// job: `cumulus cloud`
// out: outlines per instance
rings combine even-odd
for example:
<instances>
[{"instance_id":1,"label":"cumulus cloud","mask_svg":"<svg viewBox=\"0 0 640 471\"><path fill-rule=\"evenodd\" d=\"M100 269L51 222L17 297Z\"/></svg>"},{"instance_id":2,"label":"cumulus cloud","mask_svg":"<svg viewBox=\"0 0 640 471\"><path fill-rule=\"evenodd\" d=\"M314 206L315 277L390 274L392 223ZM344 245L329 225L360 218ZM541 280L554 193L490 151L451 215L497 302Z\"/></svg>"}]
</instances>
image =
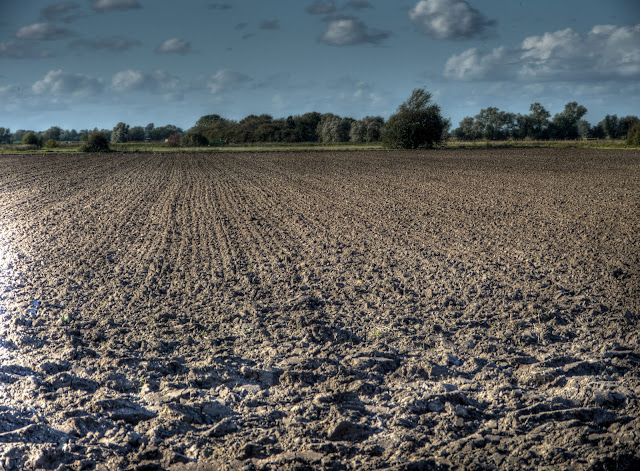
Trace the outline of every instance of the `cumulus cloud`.
<instances>
[{"instance_id":1,"label":"cumulus cloud","mask_svg":"<svg viewBox=\"0 0 640 471\"><path fill-rule=\"evenodd\" d=\"M69 23L85 16L84 14L78 11L80 5L76 2L61 2L59 3L53 4L46 7L41 10L41 16L45 21L50 22L60 21L62 22Z\"/></svg>"},{"instance_id":2,"label":"cumulus cloud","mask_svg":"<svg viewBox=\"0 0 640 471\"><path fill-rule=\"evenodd\" d=\"M186 54L190 51L191 47L190 42L182 39L177 38L173 38L165 41L156 48L156 53L162 53L167 54L169 53Z\"/></svg>"},{"instance_id":3,"label":"cumulus cloud","mask_svg":"<svg viewBox=\"0 0 640 471\"><path fill-rule=\"evenodd\" d=\"M137 9L142 8L137 0L93 0L92 8L96 11L104 12L105 11L124 10Z\"/></svg>"},{"instance_id":4,"label":"cumulus cloud","mask_svg":"<svg viewBox=\"0 0 640 471\"><path fill-rule=\"evenodd\" d=\"M409 12L409 17L413 23L419 26L424 34L439 39L459 39L476 37L486 32L488 28L494 25L495 21L486 19L478 10L473 8L464 0L420 0Z\"/></svg>"},{"instance_id":5,"label":"cumulus cloud","mask_svg":"<svg viewBox=\"0 0 640 471\"><path fill-rule=\"evenodd\" d=\"M331 0L326 1L320 0L316 0L313 4L309 6L306 10L309 14L325 15L333 13L336 11L335 3Z\"/></svg>"},{"instance_id":6,"label":"cumulus cloud","mask_svg":"<svg viewBox=\"0 0 640 471\"><path fill-rule=\"evenodd\" d=\"M4 42L0 42L0 58L20 59L31 58L33 59L51 57L53 56L53 52L48 49L38 49L32 42L16 41L11 40Z\"/></svg>"},{"instance_id":7,"label":"cumulus cloud","mask_svg":"<svg viewBox=\"0 0 640 471\"><path fill-rule=\"evenodd\" d=\"M461 80L469 80L486 79L490 77L492 73L496 71L505 57L507 50L503 47L498 47L489 53L485 53L475 48L469 49L457 55L450 57L445 64L444 73L445 77ZM504 70L500 73L504 74Z\"/></svg>"},{"instance_id":8,"label":"cumulus cloud","mask_svg":"<svg viewBox=\"0 0 640 471\"><path fill-rule=\"evenodd\" d=\"M72 33L67 29L59 27L47 22L37 23L20 28L15 35L17 39L32 40L57 40L71 35Z\"/></svg>"},{"instance_id":9,"label":"cumulus cloud","mask_svg":"<svg viewBox=\"0 0 640 471\"><path fill-rule=\"evenodd\" d=\"M252 80L250 77L244 74L226 69L217 71L217 73L211 77L207 85L212 94L219 94L236 89L246 84Z\"/></svg>"},{"instance_id":10,"label":"cumulus cloud","mask_svg":"<svg viewBox=\"0 0 640 471\"><path fill-rule=\"evenodd\" d=\"M83 48L95 50L105 50L113 52L123 52L142 44L141 41L115 36L110 38L98 37L91 39L81 39L71 42L71 47L76 48Z\"/></svg>"},{"instance_id":11,"label":"cumulus cloud","mask_svg":"<svg viewBox=\"0 0 640 471\"><path fill-rule=\"evenodd\" d=\"M138 70L129 69L117 73L112 77L111 84L111 89L117 92L144 91L151 93L168 94L176 94L181 93L181 82L179 78L168 73L162 70L158 70L148 73Z\"/></svg>"},{"instance_id":12,"label":"cumulus cloud","mask_svg":"<svg viewBox=\"0 0 640 471\"><path fill-rule=\"evenodd\" d=\"M362 21L356 18L346 17L330 20L327 31L319 38L320 41L333 46L345 46L369 43L377 44L392 35L387 31L370 30Z\"/></svg>"},{"instance_id":13,"label":"cumulus cloud","mask_svg":"<svg viewBox=\"0 0 640 471\"><path fill-rule=\"evenodd\" d=\"M632 26L596 25L587 34L581 35L569 28L536 36L527 37L518 47L508 50L504 47L497 48L490 52L484 52L474 48L450 57L445 66L444 75L450 78L462 80L473 80L493 78L530 80L598 80L636 78L640 77L640 24Z\"/></svg>"},{"instance_id":14,"label":"cumulus cloud","mask_svg":"<svg viewBox=\"0 0 640 471\"><path fill-rule=\"evenodd\" d=\"M280 29L279 22L278 20L265 20L261 23L260 28L266 30L276 30Z\"/></svg>"},{"instance_id":15,"label":"cumulus cloud","mask_svg":"<svg viewBox=\"0 0 640 471\"><path fill-rule=\"evenodd\" d=\"M65 73L62 69L49 71L43 79L38 81L33 84L32 89L33 93L40 95L61 96L65 95L76 96L86 96L98 94L104 89L103 81L83 74L71 73Z\"/></svg>"},{"instance_id":16,"label":"cumulus cloud","mask_svg":"<svg viewBox=\"0 0 640 471\"><path fill-rule=\"evenodd\" d=\"M640 76L640 24L632 26L596 25L584 37L569 28L539 36L528 37L522 43L520 53L522 64L519 70L519 75L526 78L601 78L610 77L627 78Z\"/></svg>"}]
</instances>

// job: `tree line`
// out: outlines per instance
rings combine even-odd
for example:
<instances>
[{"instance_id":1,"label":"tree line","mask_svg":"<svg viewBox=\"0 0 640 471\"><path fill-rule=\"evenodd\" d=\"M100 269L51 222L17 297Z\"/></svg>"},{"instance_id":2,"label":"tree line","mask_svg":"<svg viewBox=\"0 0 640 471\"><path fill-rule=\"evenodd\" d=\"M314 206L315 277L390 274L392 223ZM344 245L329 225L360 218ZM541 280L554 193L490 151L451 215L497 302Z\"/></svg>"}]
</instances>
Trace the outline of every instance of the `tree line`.
<instances>
[{"instance_id":1,"label":"tree line","mask_svg":"<svg viewBox=\"0 0 640 471\"><path fill-rule=\"evenodd\" d=\"M171 124L158 127L151 123L145 126L132 126L121 121L111 130L64 130L56 125L43 132L21 130L11 133L9 129L0 128L0 144L19 143L51 147L62 141L76 142L84 140L86 148L90 135L101 142L123 143L128 142L161 141L171 146L199 147L208 145L258 143L343 143L347 142L368 143L380 142L391 148L433 147L451 138L467 141L480 140L564 140L583 138L628 139L629 144L634 142L633 136L640 135L640 117L608 115L594 127L583 118L588 109L574 101L566 104L563 111L552 116L540 103L532 103L527 114L518 114L502 111L495 107L483 108L475 117L465 117L454 130L450 131L450 121L442 117L439 106L431 102L432 95L424 89L415 89L408 100L399 106L396 112L386 121L380 116L368 116L359 120L330 113L311 112L284 118L275 118L268 114L250 115L238 121L225 118L217 114L203 115L188 131Z\"/></svg>"},{"instance_id":2,"label":"tree line","mask_svg":"<svg viewBox=\"0 0 640 471\"><path fill-rule=\"evenodd\" d=\"M582 118L587 113L587 109L576 102L567 103L563 111L552 116L541 104L536 102L530 105L529 114L518 114L505 112L493 107L482 109L475 117L466 117L460 122L459 127L453 130L452 136L460 140L471 141L480 139L487 140L528 139L533 140L562 140L584 138L607 139L625 139L633 126L640 122L640 118L636 116L625 116L620 118L616 115L606 115L604 119L594 126Z\"/></svg>"},{"instance_id":3,"label":"tree line","mask_svg":"<svg viewBox=\"0 0 640 471\"><path fill-rule=\"evenodd\" d=\"M74 129L69 130L65 130L57 126L53 126L46 130L38 132L31 130L26 130L20 129L12 133L9 128L0 127L0 144L16 144L23 143L38 146L43 146L47 141L64 142L86 142L92 133L100 133L107 141L114 142L134 142L155 141L163 141L173 134L177 133L182 134L183 130L179 127L170 124L156 127L154 123L150 123L145 126L135 126L131 127L127 125L125 135L127 140L123 140L122 133L123 123L118 123L115 128L111 130L94 128L93 130L85 129L78 131Z\"/></svg>"}]
</instances>

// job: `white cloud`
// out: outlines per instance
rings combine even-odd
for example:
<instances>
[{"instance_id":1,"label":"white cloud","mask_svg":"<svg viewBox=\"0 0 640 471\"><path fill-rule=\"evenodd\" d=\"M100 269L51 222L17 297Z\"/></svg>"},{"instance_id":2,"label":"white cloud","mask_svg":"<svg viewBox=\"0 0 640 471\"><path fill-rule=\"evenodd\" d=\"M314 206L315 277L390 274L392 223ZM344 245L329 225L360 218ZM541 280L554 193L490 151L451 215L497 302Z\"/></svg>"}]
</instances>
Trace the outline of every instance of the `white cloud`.
<instances>
[{"instance_id":1,"label":"white cloud","mask_svg":"<svg viewBox=\"0 0 640 471\"><path fill-rule=\"evenodd\" d=\"M251 81L250 77L241 73L229 70L219 70L216 74L212 76L207 85L212 94L216 94L231 91Z\"/></svg>"},{"instance_id":2,"label":"white cloud","mask_svg":"<svg viewBox=\"0 0 640 471\"><path fill-rule=\"evenodd\" d=\"M190 42L182 39L177 38L173 38L165 41L156 48L156 52L166 54L170 53L185 54L189 52L191 47Z\"/></svg>"},{"instance_id":3,"label":"white cloud","mask_svg":"<svg viewBox=\"0 0 640 471\"><path fill-rule=\"evenodd\" d=\"M458 55L454 55L449 58L445 64L444 73L445 77L461 80L472 80L488 78L505 57L506 52L504 47L500 47L487 54L482 52L475 48L469 49Z\"/></svg>"},{"instance_id":4,"label":"white cloud","mask_svg":"<svg viewBox=\"0 0 640 471\"><path fill-rule=\"evenodd\" d=\"M51 23L43 22L45 23L37 23L20 28L16 33L15 38L27 40L55 40L69 36L72 33L67 29L58 27Z\"/></svg>"},{"instance_id":5,"label":"white cloud","mask_svg":"<svg viewBox=\"0 0 640 471\"><path fill-rule=\"evenodd\" d=\"M640 76L640 23L639 25L622 27L611 25L596 25L583 37L569 28L551 33L526 38L521 45L520 54L521 66L518 72L521 77L533 79L540 78L579 78L584 79L627 78Z\"/></svg>"},{"instance_id":6,"label":"white cloud","mask_svg":"<svg viewBox=\"0 0 640 471\"><path fill-rule=\"evenodd\" d=\"M100 93L104 88L102 80L91 77L83 74L71 73L66 73L59 69L49 71L43 79L33 83L32 90L34 94L40 95L63 96L61 95L84 96L94 95Z\"/></svg>"},{"instance_id":7,"label":"white cloud","mask_svg":"<svg viewBox=\"0 0 640 471\"><path fill-rule=\"evenodd\" d=\"M452 56L447 60L444 70L445 77L462 80L503 79L518 78L525 81L554 80L597 80L628 79L640 77L640 25L630 26L596 25L584 36L569 28L525 38L519 47L509 50L503 46L486 53L474 48Z\"/></svg>"},{"instance_id":8,"label":"white cloud","mask_svg":"<svg viewBox=\"0 0 640 471\"><path fill-rule=\"evenodd\" d=\"M181 82L179 78L168 73L162 70L157 70L151 73L146 73L142 71L129 69L117 73L112 77L111 84L111 89L117 92L140 91L146 91L151 93L174 94L181 94Z\"/></svg>"},{"instance_id":9,"label":"white cloud","mask_svg":"<svg viewBox=\"0 0 640 471\"><path fill-rule=\"evenodd\" d=\"M410 21L421 27L423 33L438 39L448 39L471 38L485 33L488 27L493 26L496 22L487 19L477 10L473 8L464 0L421 0L409 12Z\"/></svg>"},{"instance_id":10,"label":"white cloud","mask_svg":"<svg viewBox=\"0 0 640 471\"><path fill-rule=\"evenodd\" d=\"M137 9L142 8L137 0L94 0L92 8L97 11L105 11L122 10Z\"/></svg>"},{"instance_id":11,"label":"white cloud","mask_svg":"<svg viewBox=\"0 0 640 471\"><path fill-rule=\"evenodd\" d=\"M333 46L347 46L368 43L372 43L376 44L390 36L390 32L386 31L369 31L366 25L361 21L355 18L345 18L347 17L330 21L326 32L320 37L320 41Z\"/></svg>"}]
</instances>

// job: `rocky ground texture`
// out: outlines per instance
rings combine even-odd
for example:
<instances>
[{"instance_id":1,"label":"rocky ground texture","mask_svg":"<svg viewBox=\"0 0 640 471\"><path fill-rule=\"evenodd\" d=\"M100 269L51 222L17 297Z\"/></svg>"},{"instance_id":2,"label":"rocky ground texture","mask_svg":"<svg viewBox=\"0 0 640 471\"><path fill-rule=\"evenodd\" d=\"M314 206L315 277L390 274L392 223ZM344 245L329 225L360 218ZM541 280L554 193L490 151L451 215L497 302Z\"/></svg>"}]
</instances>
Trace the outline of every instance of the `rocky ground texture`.
<instances>
[{"instance_id":1,"label":"rocky ground texture","mask_svg":"<svg viewBox=\"0 0 640 471\"><path fill-rule=\"evenodd\" d=\"M634 150L495 149L462 151L227 154L145 154L0 156L0 469L170 469L333 469L518 469L639 469L640 457L640 154Z\"/></svg>"}]
</instances>

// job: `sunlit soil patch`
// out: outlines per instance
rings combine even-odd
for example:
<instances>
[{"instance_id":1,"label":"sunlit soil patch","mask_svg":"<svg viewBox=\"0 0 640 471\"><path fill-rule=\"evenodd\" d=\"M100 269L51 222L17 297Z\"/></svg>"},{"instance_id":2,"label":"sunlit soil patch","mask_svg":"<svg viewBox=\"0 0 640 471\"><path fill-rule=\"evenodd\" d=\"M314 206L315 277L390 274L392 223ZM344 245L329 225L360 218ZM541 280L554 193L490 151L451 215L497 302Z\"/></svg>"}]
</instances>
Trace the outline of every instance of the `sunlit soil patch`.
<instances>
[{"instance_id":1,"label":"sunlit soil patch","mask_svg":"<svg viewBox=\"0 0 640 471\"><path fill-rule=\"evenodd\" d=\"M0 467L7 469L181 469L198 466L220 469L637 469L640 461L640 336L639 331L640 159L633 151L554 149L495 149L418 152L66 155L1 157L0 192L0 352Z\"/></svg>"}]
</instances>

